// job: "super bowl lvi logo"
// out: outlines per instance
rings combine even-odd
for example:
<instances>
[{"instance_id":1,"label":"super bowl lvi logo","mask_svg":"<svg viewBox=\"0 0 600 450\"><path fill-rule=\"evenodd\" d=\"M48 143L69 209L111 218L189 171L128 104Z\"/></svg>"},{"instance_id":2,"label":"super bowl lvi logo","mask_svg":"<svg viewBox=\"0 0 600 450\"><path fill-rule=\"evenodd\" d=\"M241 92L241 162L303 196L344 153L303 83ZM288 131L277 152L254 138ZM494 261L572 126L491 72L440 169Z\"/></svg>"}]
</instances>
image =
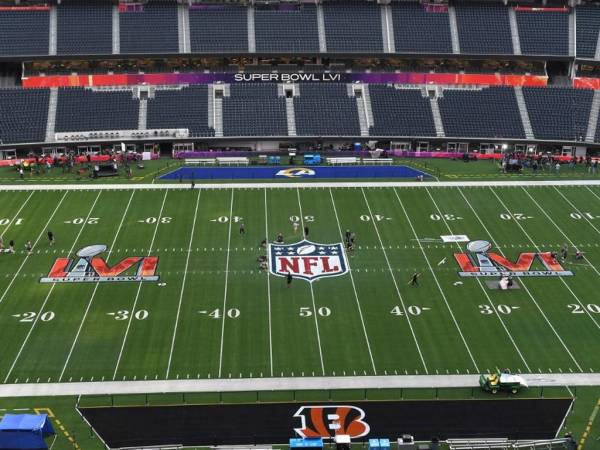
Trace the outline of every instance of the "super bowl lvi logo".
<instances>
[{"instance_id":1,"label":"super bowl lvi logo","mask_svg":"<svg viewBox=\"0 0 600 450\"><path fill-rule=\"evenodd\" d=\"M459 277L498 277L508 275L523 277L548 276L572 276L573 272L565 270L552 252L530 252L520 253L515 262L503 256L490 250L493 244L484 240L478 240L467 243L467 253L455 253L454 256L460 268Z\"/></svg>"},{"instance_id":2,"label":"super bowl lvi logo","mask_svg":"<svg viewBox=\"0 0 600 450\"><path fill-rule=\"evenodd\" d=\"M158 281L159 277L156 273L158 262L158 257L151 256L143 257L127 257L112 266L108 266L104 258L97 256L107 250L106 245L93 245L80 249L76 254L79 259L63 258L56 259L47 276L40 279L40 283L70 283L93 282L135 282Z\"/></svg>"},{"instance_id":3,"label":"super bowl lvi logo","mask_svg":"<svg viewBox=\"0 0 600 450\"><path fill-rule=\"evenodd\" d=\"M286 276L290 273L293 278L303 279L311 282L319 278L339 276L348 272L348 267L342 243L328 244L320 244L304 240L296 243L287 245L283 244L269 244L269 269L271 274L278 276Z\"/></svg>"}]
</instances>

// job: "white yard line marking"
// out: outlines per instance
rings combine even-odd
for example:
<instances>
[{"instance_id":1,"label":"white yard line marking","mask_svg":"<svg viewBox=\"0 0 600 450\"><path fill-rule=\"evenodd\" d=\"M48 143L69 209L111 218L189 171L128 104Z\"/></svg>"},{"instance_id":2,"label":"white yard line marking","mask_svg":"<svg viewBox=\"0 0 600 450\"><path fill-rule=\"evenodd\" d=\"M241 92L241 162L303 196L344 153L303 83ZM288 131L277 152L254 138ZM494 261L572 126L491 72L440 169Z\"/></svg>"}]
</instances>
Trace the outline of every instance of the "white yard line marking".
<instances>
[{"instance_id":1,"label":"white yard line marking","mask_svg":"<svg viewBox=\"0 0 600 450\"><path fill-rule=\"evenodd\" d=\"M47 294L42 305L37 313L33 322L19 350L19 351L9 369L3 383L7 383L8 379L21 355L36 325L41 314L50 298L53 291L57 283L53 283ZM71 255L89 219L102 192L98 190L98 194L95 199L69 251L69 256Z\"/></svg>"},{"instance_id":2,"label":"white yard line marking","mask_svg":"<svg viewBox=\"0 0 600 450\"><path fill-rule=\"evenodd\" d=\"M508 330L501 316L498 312L496 307L484 286L481 280L477 277L477 281L488 302L498 318L502 326L503 327L525 366L529 370L531 370L529 366L509 331ZM426 191L433 202L438 212L450 234L453 233L445 217L441 212L441 210L438 205L428 188ZM459 243L455 243L457 247L460 251L463 251ZM459 190L460 193L460 187Z\"/></svg>"},{"instance_id":3,"label":"white yard line marking","mask_svg":"<svg viewBox=\"0 0 600 450\"><path fill-rule=\"evenodd\" d=\"M409 188L442 187L470 187L537 186L600 186L600 180L558 180L536 181L522 181L490 180L488 181L464 181L418 182L407 181L393 182L361 182L360 186L364 188L382 188L386 187ZM94 184L90 185L78 184L52 184L18 185L2 185L2 189L6 191L55 191L72 190L76 191L97 190L189 190L189 185L167 183L149 184ZM289 182L259 183L198 183L197 187L203 189L225 190L234 189L292 189L308 187L313 188L357 188L356 181L350 182Z\"/></svg>"},{"instance_id":4,"label":"white yard line marking","mask_svg":"<svg viewBox=\"0 0 600 450\"><path fill-rule=\"evenodd\" d=\"M135 315L136 309L137 304L143 283L139 282L137 290L133 305L131 309L130 314L125 333L121 346L118 357L115 367L112 379L115 380L120 363L126 343L128 335L131 325L133 319ZM148 250L148 256L151 256L152 249L154 245L155 239L160 225L165 203L169 191L166 191L164 196L156 223L149 249Z\"/></svg>"},{"instance_id":5,"label":"white yard line marking","mask_svg":"<svg viewBox=\"0 0 600 450\"><path fill-rule=\"evenodd\" d=\"M536 205L540 210L563 236L573 247L577 248L577 246L565 233L530 194L526 189L522 188L527 195ZM578 297L572 290L571 288L562 277L559 277L562 282L582 308L586 315L592 320L596 327L600 329L600 325L598 323ZM600 276L600 272L587 258L583 258L595 272ZM581 212L559 191L558 192L577 212ZM536 249L540 252L540 249L536 243L528 236L529 239ZM600 234L600 231L590 223L595 230ZM586 220L590 221L586 217Z\"/></svg>"},{"instance_id":6,"label":"white yard line marking","mask_svg":"<svg viewBox=\"0 0 600 450\"><path fill-rule=\"evenodd\" d=\"M318 322L318 313L316 307L313 284L309 283L311 295L313 310L313 314L315 321L315 325L319 350L320 361L323 375L325 375L325 370L323 354L321 343L320 332ZM300 214L299 214L301 222L302 231L304 239L307 237L304 234L304 223L303 212L300 197L300 193L299 189L296 189L299 209Z\"/></svg>"},{"instance_id":7,"label":"white yard line marking","mask_svg":"<svg viewBox=\"0 0 600 450\"><path fill-rule=\"evenodd\" d=\"M192 246L197 218L198 209L202 190L199 188L196 202L193 220L187 254L185 266L179 299L176 317L170 349L166 374L166 378L168 379L170 371L177 332L181 308L182 303L185 290L186 280L189 264L190 256L192 252Z\"/></svg>"},{"instance_id":8,"label":"white yard line marking","mask_svg":"<svg viewBox=\"0 0 600 450\"><path fill-rule=\"evenodd\" d=\"M272 322L271 299L270 276L270 271L268 268L266 272L267 276L267 288L268 310L269 337L269 343L270 365L270 375L273 376L273 356L272 333ZM269 234L268 229L268 220L267 191L265 188L264 191L265 221L265 239L268 239Z\"/></svg>"},{"instance_id":9,"label":"white yard line marking","mask_svg":"<svg viewBox=\"0 0 600 450\"><path fill-rule=\"evenodd\" d=\"M224 341L225 323L227 315L226 307L227 303L228 286L228 282L230 253L231 233L233 218L233 213L234 191L232 188L231 193L229 219L227 248L225 273L224 294L222 315L223 319L222 321L221 336L220 348L219 365L218 377L220 378L222 374L222 361L223 357Z\"/></svg>"},{"instance_id":10,"label":"white yard line marking","mask_svg":"<svg viewBox=\"0 0 600 450\"><path fill-rule=\"evenodd\" d=\"M347 255L346 262L349 273L360 318L362 327L366 342L374 374L377 375L377 371L374 360L369 339L368 336L362 310L357 291L353 275L350 265L350 259ZM344 237L342 231L341 225L339 219L336 206L331 188L329 190L330 195L340 237L343 243Z\"/></svg>"},{"instance_id":11,"label":"white yard line marking","mask_svg":"<svg viewBox=\"0 0 600 450\"><path fill-rule=\"evenodd\" d=\"M418 236L410 218L400 197L394 188L394 193L403 211L406 218L425 260L428 267L433 276L434 280L439 291L449 312L451 317L471 360L476 371L479 372L479 369L474 357L455 316L444 292L441 286L433 268L422 246ZM440 211L435 201L429 192L429 190L426 190L435 205L439 215L445 220L444 216Z\"/></svg>"},{"instance_id":12,"label":"white yard line marking","mask_svg":"<svg viewBox=\"0 0 600 450\"><path fill-rule=\"evenodd\" d=\"M6 227L0 235L1 239L9 229L14 222L16 220L23 209L27 204L35 192L36 191L32 191L29 196L28 196L14 216Z\"/></svg>"},{"instance_id":13,"label":"white yard line marking","mask_svg":"<svg viewBox=\"0 0 600 450\"><path fill-rule=\"evenodd\" d=\"M426 374L429 374L428 368L415 333L408 311L405 305L403 297L399 289L394 273L394 271L389 260L387 253L377 226L376 221L365 193L364 188L361 187L361 191L363 195L365 202L369 212L370 221L373 225L380 244L380 246L387 264L397 295L401 303L403 314L406 319L414 341L420 358Z\"/></svg>"},{"instance_id":14,"label":"white yard line marking","mask_svg":"<svg viewBox=\"0 0 600 450\"><path fill-rule=\"evenodd\" d=\"M526 285L523 279L520 280L521 285L538 309L553 332L575 364L580 371L584 371L583 370L561 337L529 290ZM507 213L512 217L512 219L526 236L527 236L529 240L533 242L520 223L515 218L509 210L504 203L491 187L489 189L498 200ZM492 235L488 232L490 239L492 239L493 243L496 244L496 242ZM500 253L503 255L505 254L499 249ZM475 213L477 218L479 218L479 215Z\"/></svg>"},{"instance_id":15,"label":"white yard line marking","mask_svg":"<svg viewBox=\"0 0 600 450\"><path fill-rule=\"evenodd\" d=\"M95 286L81 321L77 332L74 340L70 349L64 365L61 371L58 381L60 382L65 372L79 337L88 314L93 302L100 283L98 282ZM130 197L125 210L123 214L116 233L113 240L106 260L108 261L113 250L120 232L131 203L134 195L136 191L132 191L132 193Z\"/></svg>"},{"instance_id":16,"label":"white yard line marking","mask_svg":"<svg viewBox=\"0 0 600 450\"><path fill-rule=\"evenodd\" d=\"M34 248L45 233L48 226L54 217L56 213L62 204L69 191L66 191L61 198L44 227L38 236L33 245ZM20 273L22 269L27 261L30 255L26 255L24 259L19 267L15 273L9 284L4 291L0 299L0 303L2 303L11 287L14 282Z\"/></svg>"}]
</instances>

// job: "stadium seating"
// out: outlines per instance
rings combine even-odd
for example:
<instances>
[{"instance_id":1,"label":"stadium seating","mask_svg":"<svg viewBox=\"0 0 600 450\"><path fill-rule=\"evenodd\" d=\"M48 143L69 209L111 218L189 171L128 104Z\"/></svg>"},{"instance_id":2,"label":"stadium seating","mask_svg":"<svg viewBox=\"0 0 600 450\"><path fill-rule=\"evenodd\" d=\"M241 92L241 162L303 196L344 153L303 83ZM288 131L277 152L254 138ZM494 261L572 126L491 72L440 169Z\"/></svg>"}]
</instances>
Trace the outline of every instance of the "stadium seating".
<instances>
[{"instance_id":1,"label":"stadium seating","mask_svg":"<svg viewBox=\"0 0 600 450\"><path fill-rule=\"evenodd\" d=\"M512 87L491 87L480 90L445 90L438 102L446 136L459 137L479 137L524 139L525 135L519 112L516 96Z\"/></svg>"},{"instance_id":2,"label":"stadium seating","mask_svg":"<svg viewBox=\"0 0 600 450\"><path fill-rule=\"evenodd\" d=\"M236 5L192 5L189 10L190 34L191 48L192 52L200 53L223 52L248 52L247 12L245 7Z\"/></svg>"},{"instance_id":3,"label":"stadium seating","mask_svg":"<svg viewBox=\"0 0 600 450\"><path fill-rule=\"evenodd\" d=\"M295 6L283 4L276 8L255 7L255 24L256 46L257 52L294 52L319 53L319 45L316 6L312 5Z\"/></svg>"},{"instance_id":4,"label":"stadium seating","mask_svg":"<svg viewBox=\"0 0 600 450\"><path fill-rule=\"evenodd\" d=\"M435 136L436 134L430 103L428 98L423 97L420 89L397 89L391 86L381 85L370 85L369 90L372 108L374 124L370 131L371 136Z\"/></svg>"},{"instance_id":5,"label":"stadium seating","mask_svg":"<svg viewBox=\"0 0 600 450\"><path fill-rule=\"evenodd\" d=\"M345 53L366 52L384 52L383 43L380 7L375 3L353 0L337 3L332 2L323 4L323 8L327 47L328 52L341 52Z\"/></svg>"},{"instance_id":6,"label":"stadium seating","mask_svg":"<svg viewBox=\"0 0 600 450\"><path fill-rule=\"evenodd\" d=\"M597 5L593 6L592 5L588 6L583 5L576 8L577 28L577 57L584 58L594 58L600 30L600 6Z\"/></svg>"},{"instance_id":7,"label":"stadium seating","mask_svg":"<svg viewBox=\"0 0 600 450\"><path fill-rule=\"evenodd\" d=\"M100 0L77 0L67 1L63 0L57 9L57 50L58 54L112 54L112 8L110 4Z\"/></svg>"},{"instance_id":8,"label":"stadium seating","mask_svg":"<svg viewBox=\"0 0 600 450\"><path fill-rule=\"evenodd\" d=\"M49 49L49 11L0 11L0 56L11 56L48 55Z\"/></svg>"},{"instance_id":9,"label":"stadium seating","mask_svg":"<svg viewBox=\"0 0 600 450\"><path fill-rule=\"evenodd\" d=\"M278 96L277 85L268 83L255 85L251 84L235 84L230 86L230 97L223 97L223 130L225 136L284 136L288 135L287 126L285 99Z\"/></svg>"},{"instance_id":10,"label":"stadium seating","mask_svg":"<svg viewBox=\"0 0 600 450\"><path fill-rule=\"evenodd\" d=\"M593 91L556 87L546 88L523 88L523 92L530 118L534 134L537 139L583 140L586 134L591 106Z\"/></svg>"},{"instance_id":11,"label":"stadium seating","mask_svg":"<svg viewBox=\"0 0 600 450\"><path fill-rule=\"evenodd\" d=\"M447 12L427 12L424 6L416 2L397 2L392 4L392 14L394 25L394 36L396 53L433 53L448 54L452 53L451 33L450 28L449 17Z\"/></svg>"},{"instance_id":12,"label":"stadium seating","mask_svg":"<svg viewBox=\"0 0 600 450\"><path fill-rule=\"evenodd\" d=\"M300 95L294 98L295 113L297 134L301 136L360 136L360 127L356 99L348 96L346 84L330 84L326 85L314 84L301 84L299 91Z\"/></svg>"},{"instance_id":13,"label":"stadium seating","mask_svg":"<svg viewBox=\"0 0 600 450\"><path fill-rule=\"evenodd\" d=\"M178 53L179 49L178 32L178 20L177 3L165 0L151 0L144 5L143 12L120 12L120 47L121 53L128 54L161 53Z\"/></svg>"},{"instance_id":14,"label":"stadium seating","mask_svg":"<svg viewBox=\"0 0 600 450\"><path fill-rule=\"evenodd\" d=\"M60 132L93 131L108 130L134 130L138 128L138 122L139 102L132 97L132 91L94 91L82 88L60 88L58 94L58 98L55 131Z\"/></svg>"},{"instance_id":15,"label":"stadium seating","mask_svg":"<svg viewBox=\"0 0 600 450\"><path fill-rule=\"evenodd\" d=\"M155 98L148 100L147 121L147 129L173 128L188 128L192 136L214 136L214 129L208 127L208 87L205 85L193 85L195 86L184 87L180 90L160 90L155 92Z\"/></svg>"},{"instance_id":16,"label":"stadium seating","mask_svg":"<svg viewBox=\"0 0 600 450\"><path fill-rule=\"evenodd\" d=\"M456 7L457 24L459 35L461 53L468 54L499 54L508 55L513 54L513 50L511 37L509 16L507 7L499 4L478 4L463 4Z\"/></svg>"},{"instance_id":17,"label":"stadium seating","mask_svg":"<svg viewBox=\"0 0 600 450\"><path fill-rule=\"evenodd\" d=\"M522 53L527 55L569 55L569 14L566 12L516 11L516 16L519 29L520 42Z\"/></svg>"},{"instance_id":18,"label":"stadium seating","mask_svg":"<svg viewBox=\"0 0 600 450\"><path fill-rule=\"evenodd\" d=\"M0 89L0 141L5 144L10 143L26 143L43 142L45 138L45 133L47 122L50 91L46 89Z\"/></svg>"}]
</instances>

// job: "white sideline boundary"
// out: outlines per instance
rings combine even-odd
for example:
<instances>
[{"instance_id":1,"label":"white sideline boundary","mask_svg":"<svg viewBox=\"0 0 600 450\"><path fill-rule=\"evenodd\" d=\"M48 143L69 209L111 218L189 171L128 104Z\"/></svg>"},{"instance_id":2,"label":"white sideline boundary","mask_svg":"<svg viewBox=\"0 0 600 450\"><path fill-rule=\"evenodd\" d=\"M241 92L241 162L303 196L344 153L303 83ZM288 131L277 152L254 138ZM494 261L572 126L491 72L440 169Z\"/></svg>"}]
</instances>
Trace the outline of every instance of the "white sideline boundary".
<instances>
[{"instance_id":1,"label":"white sideline boundary","mask_svg":"<svg viewBox=\"0 0 600 450\"><path fill-rule=\"evenodd\" d=\"M477 181L409 182L314 182L309 180L301 182L246 183L197 183L194 189L262 189L266 188L275 189L320 188L373 188L394 187L398 188L433 187L506 187L537 186L541 187L548 186L600 186L600 179L596 180L556 180L504 181L500 180L494 181ZM60 191L64 190L81 191L110 190L162 190L166 189L185 190L190 190L190 183L166 183L164 184L43 184L19 185L0 185L0 191Z\"/></svg>"},{"instance_id":2,"label":"white sideline boundary","mask_svg":"<svg viewBox=\"0 0 600 450\"><path fill-rule=\"evenodd\" d=\"M171 393L226 392L293 390L383 389L394 388L478 388L479 375L404 375L398 376L320 377L243 378L235 379L169 380L49 383L8 384L0 385L0 398L11 397L71 396L85 395L107 395ZM574 373L572 374L522 374L530 387L558 387L591 386L600 385L600 373Z\"/></svg>"}]
</instances>

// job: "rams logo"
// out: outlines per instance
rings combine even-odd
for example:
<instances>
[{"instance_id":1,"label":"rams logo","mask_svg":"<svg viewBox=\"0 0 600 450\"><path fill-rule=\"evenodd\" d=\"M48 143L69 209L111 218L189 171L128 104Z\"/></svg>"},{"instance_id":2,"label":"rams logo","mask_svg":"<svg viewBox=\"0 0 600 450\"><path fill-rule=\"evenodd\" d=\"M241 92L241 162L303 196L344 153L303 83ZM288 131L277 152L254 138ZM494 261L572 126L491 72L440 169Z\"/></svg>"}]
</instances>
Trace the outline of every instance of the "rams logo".
<instances>
[{"instance_id":1,"label":"rams logo","mask_svg":"<svg viewBox=\"0 0 600 450\"><path fill-rule=\"evenodd\" d=\"M332 438L338 435L348 435L353 439L365 436L370 432L370 426L363 420L365 417L365 411L355 406L339 405L330 405L326 406L303 406L298 409L293 417L299 417L302 427L293 429L297 434L303 438L317 437L328 438Z\"/></svg>"},{"instance_id":2,"label":"rams logo","mask_svg":"<svg viewBox=\"0 0 600 450\"><path fill-rule=\"evenodd\" d=\"M295 178L299 178L315 176L315 171L311 169L305 168L289 168L287 169L283 169L277 172L276 176L282 177Z\"/></svg>"}]
</instances>

